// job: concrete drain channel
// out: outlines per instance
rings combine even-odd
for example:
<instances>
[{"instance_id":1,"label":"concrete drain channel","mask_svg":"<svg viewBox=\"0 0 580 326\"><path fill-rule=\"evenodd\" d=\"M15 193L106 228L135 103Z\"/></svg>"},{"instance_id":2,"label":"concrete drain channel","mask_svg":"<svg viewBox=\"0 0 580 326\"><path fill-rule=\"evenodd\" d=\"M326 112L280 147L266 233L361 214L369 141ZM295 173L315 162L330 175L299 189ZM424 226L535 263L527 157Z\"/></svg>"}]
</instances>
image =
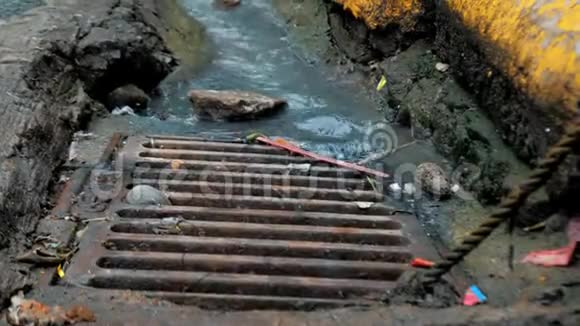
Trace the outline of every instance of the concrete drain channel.
<instances>
[{"instance_id":1,"label":"concrete drain channel","mask_svg":"<svg viewBox=\"0 0 580 326\"><path fill-rule=\"evenodd\" d=\"M89 223L79 243L79 250L68 265L63 283L102 291L119 290L138 291L146 296L209 309L294 309L305 310L355 305L368 305L380 299L410 267L409 262L416 255L433 259L437 256L413 216L396 210L367 178L351 171L326 165L267 146L246 144L242 142L159 136L119 138L83 188L82 198L70 210L82 219L108 216L107 221ZM150 185L164 191L172 202L170 206L132 206L125 202L126 193L134 185Z\"/></svg>"}]
</instances>

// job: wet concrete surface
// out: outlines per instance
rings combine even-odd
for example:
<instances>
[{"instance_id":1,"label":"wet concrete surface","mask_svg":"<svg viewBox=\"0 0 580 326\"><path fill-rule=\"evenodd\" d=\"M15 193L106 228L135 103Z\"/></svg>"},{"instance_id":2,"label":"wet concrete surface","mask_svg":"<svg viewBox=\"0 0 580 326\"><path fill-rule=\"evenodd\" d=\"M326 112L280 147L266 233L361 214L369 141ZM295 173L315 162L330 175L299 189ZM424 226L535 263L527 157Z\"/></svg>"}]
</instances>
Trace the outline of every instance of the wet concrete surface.
<instances>
[{"instance_id":1,"label":"wet concrete surface","mask_svg":"<svg viewBox=\"0 0 580 326\"><path fill-rule=\"evenodd\" d=\"M40 301L69 307L71 303L88 306L95 312L98 325L257 325L474 325L478 326L491 325L554 325L575 326L580 322L580 316L576 308L548 307L538 305L522 304L505 307L498 309L489 306L469 307L455 307L444 309L423 309L410 306L374 307L366 309L342 309L313 312L278 311L238 312L227 312L202 310L191 307L179 307L166 302L146 298L136 293L128 292L101 292L97 290L54 288L37 291L34 298ZM0 325L5 325L5 321L0 319Z\"/></svg>"}]
</instances>

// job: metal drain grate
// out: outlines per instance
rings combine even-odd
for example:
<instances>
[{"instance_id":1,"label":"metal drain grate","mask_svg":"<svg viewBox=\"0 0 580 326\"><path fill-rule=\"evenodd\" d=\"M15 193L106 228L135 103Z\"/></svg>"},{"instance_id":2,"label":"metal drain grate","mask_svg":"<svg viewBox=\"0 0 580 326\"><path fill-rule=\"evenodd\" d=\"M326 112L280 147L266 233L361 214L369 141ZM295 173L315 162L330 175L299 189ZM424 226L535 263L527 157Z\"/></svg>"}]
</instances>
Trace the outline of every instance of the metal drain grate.
<instances>
[{"instance_id":1,"label":"metal drain grate","mask_svg":"<svg viewBox=\"0 0 580 326\"><path fill-rule=\"evenodd\" d=\"M108 209L113 221L90 224L82 239L79 250L68 268L65 281L72 284L104 289L135 290L183 304L194 304L209 308L252 309L307 309L367 303L378 299L409 269L408 264L414 254L432 258L434 253L430 248L419 244L422 232L411 215L400 214L392 207L385 204L383 196L366 178L348 170L323 165L306 158L292 156L282 150L266 146L188 138L159 137L129 137L115 157L113 163L123 167L123 186L150 185L165 190L174 206L148 207L130 206L123 202L127 189L116 193ZM77 214L84 218L99 216L80 208ZM110 184L104 189L115 189Z\"/></svg>"}]
</instances>

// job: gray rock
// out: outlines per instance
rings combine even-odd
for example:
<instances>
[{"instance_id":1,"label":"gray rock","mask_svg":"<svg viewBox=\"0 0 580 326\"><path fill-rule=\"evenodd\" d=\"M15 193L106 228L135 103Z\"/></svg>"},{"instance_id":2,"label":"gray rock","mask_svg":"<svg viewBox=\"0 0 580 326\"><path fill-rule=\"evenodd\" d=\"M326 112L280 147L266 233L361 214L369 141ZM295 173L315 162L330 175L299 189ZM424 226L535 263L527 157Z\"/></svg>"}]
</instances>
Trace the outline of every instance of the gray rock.
<instances>
[{"instance_id":1,"label":"gray rock","mask_svg":"<svg viewBox=\"0 0 580 326\"><path fill-rule=\"evenodd\" d=\"M150 101L150 97L142 90L138 87L132 84L128 84L118 88L114 90L108 95L107 100L107 107L111 110L118 108L130 107L133 111L137 112L142 111L148 108Z\"/></svg>"},{"instance_id":2,"label":"gray rock","mask_svg":"<svg viewBox=\"0 0 580 326\"><path fill-rule=\"evenodd\" d=\"M190 99L195 109L199 110L200 112L217 120L225 119L226 120L238 120L251 119L274 111L282 108L286 105L286 101L252 92L238 91L195 90L189 93Z\"/></svg>"},{"instance_id":3,"label":"gray rock","mask_svg":"<svg viewBox=\"0 0 580 326\"><path fill-rule=\"evenodd\" d=\"M126 196L126 200L129 204L134 205L146 206L147 205L154 205L158 206L163 205L171 205L170 201L166 194L159 190L153 187L146 185L139 185L132 188Z\"/></svg>"},{"instance_id":4,"label":"gray rock","mask_svg":"<svg viewBox=\"0 0 580 326\"><path fill-rule=\"evenodd\" d=\"M441 167L434 163L424 163L419 165L416 171L415 178L415 182L417 186L424 191L440 199L444 199L450 196L452 192L451 189L452 186L447 176L447 175Z\"/></svg>"},{"instance_id":5,"label":"gray rock","mask_svg":"<svg viewBox=\"0 0 580 326\"><path fill-rule=\"evenodd\" d=\"M236 7L240 5L241 4L241 0L214 0L214 6L219 9L228 9Z\"/></svg>"}]
</instances>

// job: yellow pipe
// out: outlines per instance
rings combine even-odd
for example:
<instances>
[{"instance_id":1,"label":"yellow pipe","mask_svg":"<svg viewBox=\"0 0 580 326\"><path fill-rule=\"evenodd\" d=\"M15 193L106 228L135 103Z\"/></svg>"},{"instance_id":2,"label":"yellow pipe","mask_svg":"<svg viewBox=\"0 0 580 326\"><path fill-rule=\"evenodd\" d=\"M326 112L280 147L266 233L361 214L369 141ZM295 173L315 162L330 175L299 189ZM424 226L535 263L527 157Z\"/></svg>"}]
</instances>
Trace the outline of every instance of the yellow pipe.
<instances>
[{"instance_id":1,"label":"yellow pipe","mask_svg":"<svg viewBox=\"0 0 580 326\"><path fill-rule=\"evenodd\" d=\"M345 9L349 11L357 18L364 20L367 25L372 29L383 27L391 23L397 23L408 29L412 29L418 17L422 14L424 9L421 0L336 0L334 1L342 5Z\"/></svg>"},{"instance_id":2,"label":"yellow pipe","mask_svg":"<svg viewBox=\"0 0 580 326\"><path fill-rule=\"evenodd\" d=\"M496 0L447 0L447 7L461 19L464 26L477 33L481 40L491 44L487 52L488 59L510 77L515 84L532 98L543 104L552 105L562 108L561 113L575 113L580 99L580 3L576 0L520 0L516 1ZM495 53L494 48L502 50Z\"/></svg>"},{"instance_id":3,"label":"yellow pipe","mask_svg":"<svg viewBox=\"0 0 580 326\"><path fill-rule=\"evenodd\" d=\"M444 0L443 4L458 18L464 26L475 34L486 51L488 60L507 75L516 86L539 104L557 107L559 112L568 115L577 112L580 95L580 0ZM407 27L422 11L420 0L335 0L358 17L364 20L370 28L381 28L392 22L401 21Z\"/></svg>"}]
</instances>

